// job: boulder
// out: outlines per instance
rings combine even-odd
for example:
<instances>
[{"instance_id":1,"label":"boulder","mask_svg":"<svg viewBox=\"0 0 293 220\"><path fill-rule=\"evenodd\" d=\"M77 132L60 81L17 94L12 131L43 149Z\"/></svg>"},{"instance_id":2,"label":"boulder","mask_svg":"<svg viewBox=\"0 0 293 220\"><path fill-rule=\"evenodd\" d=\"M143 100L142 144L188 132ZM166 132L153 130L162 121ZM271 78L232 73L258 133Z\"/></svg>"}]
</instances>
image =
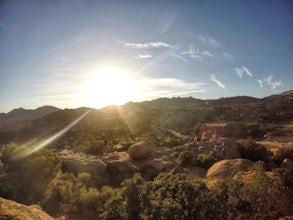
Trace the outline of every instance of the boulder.
<instances>
[{"instance_id":1,"label":"boulder","mask_svg":"<svg viewBox=\"0 0 293 220\"><path fill-rule=\"evenodd\" d=\"M128 153L124 152L118 152L114 153L110 153L106 154L101 158L107 165L108 166L107 171L110 174L118 174L125 173L125 174L137 172L138 170L138 168L136 166L131 163Z\"/></svg>"},{"instance_id":2,"label":"boulder","mask_svg":"<svg viewBox=\"0 0 293 220\"><path fill-rule=\"evenodd\" d=\"M100 159L95 156L86 154L78 153L74 153L70 151L66 150L67 151L62 151L59 155L61 159L62 163L62 168L66 171L70 171L76 173L87 172L91 174L93 176L100 176L106 173L107 165Z\"/></svg>"},{"instance_id":3,"label":"boulder","mask_svg":"<svg viewBox=\"0 0 293 220\"><path fill-rule=\"evenodd\" d=\"M48 215L45 211L43 211L41 207L36 205L28 206L9 200L0 197L0 219L15 220L20 220L18 219L25 220L53 220L53 218Z\"/></svg>"},{"instance_id":4,"label":"boulder","mask_svg":"<svg viewBox=\"0 0 293 220\"><path fill-rule=\"evenodd\" d=\"M157 160L150 160L146 162L142 165L142 170L148 169L152 169L158 173L162 172L163 171L165 167L165 163L161 162L163 161Z\"/></svg>"},{"instance_id":5,"label":"boulder","mask_svg":"<svg viewBox=\"0 0 293 220\"><path fill-rule=\"evenodd\" d=\"M122 152L123 151L127 151L128 148L125 144L124 146L121 144L116 144L118 145L114 145L112 148L113 151Z\"/></svg>"},{"instance_id":6,"label":"boulder","mask_svg":"<svg viewBox=\"0 0 293 220\"><path fill-rule=\"evenodd\" d=\"M131 159L138 160L145 159L149 157L152 153L154 148L149 142L145 141L141 141L139 142L134 144L129 147L128 152L129 155Z\"/></svg>"},{"instance_id":7,"label":"boulder","mask_svg":"<svg viewBox=\"0 0 293 220\"><path fill-rule=\"evenodd\" d=\"M248 171L249 169L253 164L253 162L249 160L238 158L240 159L236 159L222 160L216 163L211 167L208 169L207 174L207 178L210 179L223 179L231 177L233 177L237 172L242 171Z\"/></svg>"}]
</instances>

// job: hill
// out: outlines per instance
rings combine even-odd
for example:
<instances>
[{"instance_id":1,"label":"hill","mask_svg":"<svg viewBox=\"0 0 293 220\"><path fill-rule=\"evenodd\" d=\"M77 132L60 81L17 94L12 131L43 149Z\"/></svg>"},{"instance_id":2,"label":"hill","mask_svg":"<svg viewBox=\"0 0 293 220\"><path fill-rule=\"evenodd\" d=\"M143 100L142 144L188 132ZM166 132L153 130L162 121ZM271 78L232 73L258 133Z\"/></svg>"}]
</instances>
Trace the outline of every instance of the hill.
<instances>
[{"instance_id":1,"label":"hill","mask_svg":"<svg viewBox=\"0 0 293 220\"><path fill-rule=\"evenodd\" d=\"M42 117L46 115L60 110L60 109L57 108L52 106L43 106L33 110L30 110L22 108L15 109L5 114L6 113L1 113L0 116L0 129L6 127L11 127L16 125L20 123L25 123L23 122L34 120Z\"/></svg>"},{"instance_id":2,"label":"hill","mask_svg":"<svg viewBox=\"0 0 293 220\"><path fill-rule=\"evenodd\" d=\"M39 204L49 215L62 219L134 219L165 219L276 219L293 214L292 200L293 196L293 128L293 92L288 92L277 96L260 99L242 96L238 97L223 98L216 100L200 100L192 98L163 98L137 103L131 102L121 106L110 106L100 109L83 108L58 110L30 120L19 120L16 126L9 126L0 128L0 196L18 201L24 204ZM24 110L18 109L11 114L19 115Z\"/></svg>"}]
</instances>

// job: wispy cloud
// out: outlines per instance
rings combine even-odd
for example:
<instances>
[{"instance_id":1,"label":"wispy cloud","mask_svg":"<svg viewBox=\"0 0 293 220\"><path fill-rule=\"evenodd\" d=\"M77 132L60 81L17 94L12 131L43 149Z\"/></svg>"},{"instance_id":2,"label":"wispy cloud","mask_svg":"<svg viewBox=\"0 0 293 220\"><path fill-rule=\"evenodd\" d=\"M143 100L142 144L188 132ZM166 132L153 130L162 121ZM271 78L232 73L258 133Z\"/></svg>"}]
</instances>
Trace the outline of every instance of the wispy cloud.
<instances>
[{"instance_id":1,"label":"wispy cloud","mask_svg":"<svg viewBox=\"0 0 293 220\"><path fill-rule=\"evenodd\" d=\"M174 48L171 45L164 42L158 41L160 42L156 42L140 43L126 43L125 42L124 47L135 49L142 49L159 48Z\"/></svg>"},{"instance_id":2,"label":"wispy cloud","mask_svg":"<svg viewBox=\"0 0 293 220\"><path fill-rule=\"evenodd\" d=\"M206 90L202 87L206 84L199 82L187 82L183 80L175 78L145 78L143 79L136 79L135 82L136 88L138 89L138 93L141 99L151 99L161 97L170 97L186 95L190 95L196 93L204 93Z\"/></svg>"},{"instance_id":3,"label":"wispy cloud","mask_svg":"<svg viewBox=\"0 0 293 220\"><path fill-rule=\"evenodd\" d=\"M214 49L216 49L222 47L222 43L219 41L211 37L200 35L199 34L198 38L203 44L207 44L208 45Z\"/></svg>"},{"instance_id":4,"label":"wispy cloud","mask_svg":"<svg viewBox=\"0 0 293 220\"><path fill-rule=\"evenodd\" d=\"M228 60L234 60L234 58L231 54L227 52L224 52L222 53L223 59Z\"/></svg>"},{"instance_id":5,"label":"wispy cloud","mask_svg":"<svg viewBox=\"0 0 293 220\"><path fill-rule=\"evenodd\" d=\"M199 48L196 49L196 50L190 45L189 44L189 49L185 51L181 52L181 55L186 56L192 59L204 60L204 58L213 58L214 56L210 51L206 51L200 52Z\"/></svg>"},{"instance_id":6,"label":"wispy cloud","mask_svg":"<svg viewBox=\"0 0 293 220\"><path fill-rule=\"evenodd\" d=\"M188 62L185 57L182 56L178 54L172 53L173 54L169 54L172 56L187 63Z\"/></svg>"},{"instance_id":7,"label":"wispy cloud","mask_svg":"<svg viewBox=\"0 0 293 220\"><path fill-rule=\"evenodd\" d=\"M261 88L263 88L263 81L259 79L256 79L256 80Z\"/></svg>"},{"instance_id":8,"label":"wispy cloud","mask_svg":"<svg viewBox=\"0 0 293 220\"><path fill-rule=\"evenodd\" d=\"M140 54L136 56L134 56L134 58L141 59L148 59L154 57L152 55L148 54Z\"/></svg>"},{"instance_id":9,"label":"wispy cloud","mask_svg":"<svg viewBox=\"0 0 293 220\"><path fill-rule=\"evenodd\" d=\"M209 78L210 80L214 82L220 87L223 89L225 89L225 85L219 80L217 79L216 75L212 74L211 74Z\"/></svg>"},{"instance_id":10,"label":"wispy cloud","mask_svg":"<svg viewBox=\"0 0 293 220\"><path fill-rule=\"evenodd\" d=\"M272 89L276 89L280 87L283 87L284 85L284 84L281 80L275 81L273 81L273 76L271 75L267 77L262 78L264 79L263 80L266 84L267 85Z\"/></svg>"},{"instance_id":11,"label":"wispy cloud","mask_svg":"<svg viewBox=\"0 0 293 220\"><path fill-rule=\"evenodd\" d=\"M241 66L241 67L248 76L253 77L253 75L247 67L243 66Z\"/></svg>"},{"instance_id":12,"label":"wispy cloud","mask_svg":"<svg viewBox=\"0 0 293 220\"><path fill-rule=\"evenodd\" d=\"M235 67L234 69L235 73L241 78L242 78L243 74L247 74L248 76L253 77L253 75L250 70L246 67L244 66L239 67L241 68Z\"/></svg>"},{"instance_id":13,"label":"wispy cloud","mask_svg":"<svg viewBox=\"0 0 293 220\"><path fill-rule=\"evenodd\" d=\"M202 53L201 51L201 55L205 57L210 58L214 57L214 56L211 52L207 51L203 51Z\"/></svg>"},{"instance_id":14,"label":"wispy cloud","mask_svg":"<svg viewBox=\"0 0 293 220\"><path fill-rule=\"evenodd\" d=\"M0 27L4 26L4 23L0 21Z\"/></svg>"},{"instance_id":15,"label":"wispy cloud","mask_svg":"<svg viewBox=\"0 0 293 220\"><path fill-rule=\"evenodd\" d=\"M244 75L244 70L241 68L235 67L234 69L235 73L240 77L238 78L242 78L243 73Z\"/></svg>"}]
</instances>

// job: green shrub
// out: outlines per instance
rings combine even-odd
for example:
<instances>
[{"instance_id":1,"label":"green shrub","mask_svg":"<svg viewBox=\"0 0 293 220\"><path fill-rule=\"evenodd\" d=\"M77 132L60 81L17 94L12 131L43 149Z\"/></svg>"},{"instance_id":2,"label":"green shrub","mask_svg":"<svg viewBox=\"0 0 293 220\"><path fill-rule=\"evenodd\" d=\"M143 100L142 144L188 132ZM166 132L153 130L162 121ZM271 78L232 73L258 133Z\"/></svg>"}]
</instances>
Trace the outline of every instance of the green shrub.
<instances>
[{"instance_id":1,"label":"green shrub","mask_svg":"<svg viewBox=\"0 0 293 220\"><path fill-rule=\"evenodd\" d=\"M252 139L247 139L240 142L239 143L239 148L240 154L242 158L250 160L255 162L260 160L265 162L266 163L269 161L272 153L265 148L265 147L258 144Z\"/></svg>"},{"instance_id":2,"label":"green shrub","mask_svg":"<svg viewBox=\"0 0 293 220\"><path fill-rule=\"evenodd\" d=\"M188 166L193 165L193 158L192 154L188 151L184 151L180 153L177 160L178 164L184 166Z\"/></svg>"},{"instance_id":3,"label":"green shrub","mask_svg":"<svg viewBox=\"0 0 293 220\"><path fill-rule=\"evenodd\" d=\"M78 173L78 181L79 181L85 185L88 185L90 183L91 179L91 174L87 172L81 172L83 173Z\"/></svg>"},{"instance_id":4,"label":"green shrub","mask_svg":"<svg viewBox=\"0 0 293 220\"><path fill-rule=\"evenodd\" d=\"M199 156L198 154L194 163L196 165L204 168L207 169L213 165L216 162L216 158L211 154L199 154Z\"/></svg>"}]
</instances>

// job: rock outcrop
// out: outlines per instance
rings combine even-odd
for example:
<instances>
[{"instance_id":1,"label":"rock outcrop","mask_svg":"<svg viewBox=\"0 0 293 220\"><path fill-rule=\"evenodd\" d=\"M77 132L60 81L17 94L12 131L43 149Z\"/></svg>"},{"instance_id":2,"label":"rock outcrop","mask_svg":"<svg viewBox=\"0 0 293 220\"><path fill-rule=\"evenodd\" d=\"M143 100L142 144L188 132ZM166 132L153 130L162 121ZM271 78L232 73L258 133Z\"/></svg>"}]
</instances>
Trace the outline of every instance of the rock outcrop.
<instances>
[{"instance_id":1,"label":"rock outcrop","mask_svg":"<svg viewBox=\"0 0 293 220\"><path fill-rule=\"evenodd\" d=\"M107 172L110 174L120 174L124 173L126 174L136 172L138 171L138 168L130 162L130 158L127 152L118 152L116 153L110 153L106 154L101 158L107 165Z\"/></svg>"},{"instance_id":2,"label":"rock outcrop","mask_svg":"<svg viewBox=\"0 0 293 220\"><path fill-rule=\"evenodd\" d=\"M248 171L251 166L253 165L253 162L249 160L243 159L232 159L228 160L223 160L216 163L210 168L208 169L207 174L207 178L211 180L216 179L224 179L229 177L233 177L237 172L242 171Z\"/></svg>"},{"instance_id":3,"label":"rock outcrop","mask_svg":"<svg viewBox=\"0 0 293 220\"><path fill-rule=\"evenodd\" d=\"M138 160L145 159L149 157L152 153L154 148L151 143L150 143L146 141L141 141L139 142L134 144L129 147L128 152L129 155L131 159Z\"/></svg>"},{"instance_id":4,"label":"rock outcrop","mask_svg":"<svg viewBox=\"0 0 293 220\"><path fill-rule=\"evenodd\" d=\"M72 153L74 152L67 150L63 150L59 155L62 161L62 166L63 170L68 171L70 171L76 173L87 172L91 174L93 176L101 176L106 173L107 165L103 161L95 156L86 154L78 153Z\"/></svg>"},{"instance_id":5,"label":"rock outcrop","mask_svg":"<svg viewBox=\"0 0 293 220\"><path fill-rule=\"evenodd\" d=\"M211 141L220 137L244 138L248 136L257 130L257 125L253 124L245 124L233 122L228 122L230 123L211 123L203 124L200 128L199 134L201 138L202 141L206 141L210 140Z\"/></svg>"},{"instance_id":6,"label":"rock outcrop","mask_svg":"<svg viewBox=\"0 0 293 220\"><path fill-rule=\"evenodd\" d=\"M240 157L239 147L235 139L229 138L220 138L216 140L213 150L216 158L221 159L231 159L240 158L241 156Z\"/></svg>"},{"instance_id":7,"label":"rock outcrop","mask_svg":"<svg viewBox=\"0 0 293 220\"><path fill-rule=\"evenodd\" d=\"M41 207L36 205L28 206L9 200L0 197L0 219L7 220L53 220L53 218L48 215L45 211L43 211Z\"/></svg>"}]
</instances>

